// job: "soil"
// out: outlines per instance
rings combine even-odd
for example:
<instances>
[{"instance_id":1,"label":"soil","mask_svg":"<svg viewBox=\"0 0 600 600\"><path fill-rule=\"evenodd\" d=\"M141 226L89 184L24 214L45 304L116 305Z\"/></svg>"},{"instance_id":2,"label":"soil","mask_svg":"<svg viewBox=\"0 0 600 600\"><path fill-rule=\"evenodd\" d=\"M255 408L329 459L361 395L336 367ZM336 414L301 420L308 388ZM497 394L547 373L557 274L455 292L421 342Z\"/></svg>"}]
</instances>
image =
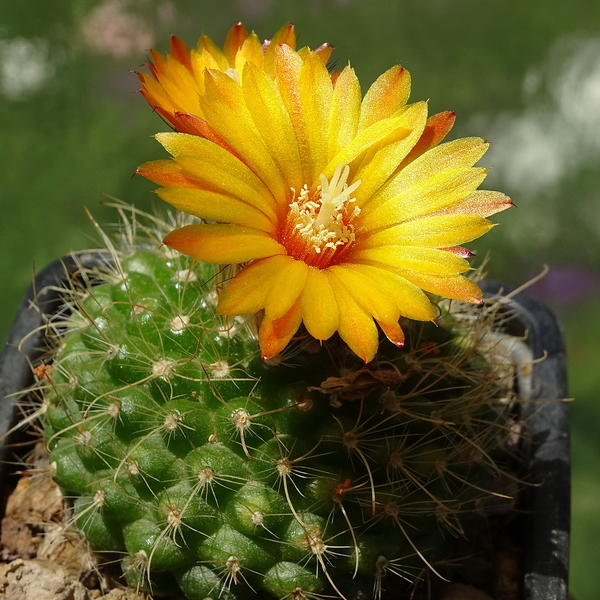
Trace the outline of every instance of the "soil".
<instances>
[{"instance_id":1,"label":"soil","mask_svg":"<svg viewBox=\"0 0 600 600\"><path fill-rule=\"evenodd\" d=\"M33 464L32 468L22 472L14 490L7 499L5 515L1 522L0 541L0 598L12 600L148 600L148 596L119 584L118 574L108 565L101 566L98 558L89 548L84 538L70 523L70 512L58 487L51 478L51 472L43 444L38 444L29 458Z\"/></svg>"}]
</instances>

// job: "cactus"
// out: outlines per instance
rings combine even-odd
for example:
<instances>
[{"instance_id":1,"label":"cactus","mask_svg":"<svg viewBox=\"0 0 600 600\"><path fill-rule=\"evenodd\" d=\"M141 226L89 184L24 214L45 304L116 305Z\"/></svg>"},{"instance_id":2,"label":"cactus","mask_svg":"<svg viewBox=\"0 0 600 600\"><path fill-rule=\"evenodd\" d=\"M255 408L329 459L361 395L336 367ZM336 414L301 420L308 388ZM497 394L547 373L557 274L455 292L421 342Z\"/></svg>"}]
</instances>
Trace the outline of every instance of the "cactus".
<instances>
[{"instance_id":1,"label":"cactus","mask_svg":"<svg viewBox=\"0 0 600 600\"><path fill-rule=\"evenodd\" d=\"M493 353L483 342L485 327L493 326L494 307L470 309L466 319L464 303L442 302L436 323L405 322L406 348L382 344L376 358L366 366L336 336L321 345L301 330L291 345L275 359L261 361L254 320L216 316L215 297L226 274L157 244L169 227L156 221L145 240L135 237L140 225L128 220L121 248L107 239L111 255L104 268L83 269L83 283L67 293L68 320L55 321L56 348L51 375L40 380L43 391L44 432L54 478L72 503L73 519L94 549L106 557L119 556L128 585L160 595L181 589L188 599L245 598L262 591L278 598L342 597L355 598L385 597L385 591L409 587L425 569L437 573L455 538L463 535L465 525L494 495L495 480L502 471L495 461L509 435L506 395Z\"/></svg>"},{"instance_id":2,"label":"cactus","mask_svg":"<svg viewBox=\"0 0 600 600\"><path fill-rule=\"evenodd\" d=\"M55 479L71 500L75 522L98 552L118 555L129 585L160 595L179 589L191 600L245 598L257 593L297 600L316 597L369 598L412 585L424 570L440 575L440 563L452 554L451 541L465 534L465 523L490 502L501 467L495 462L511 430L505 398L511 393L490 349L484 326L494 327L493 309L482 306L480 289L465 273L471 253L460 245L489 231L488 217L512 205L502 193L477 190L486 170L474 166L489 145L473 137L440 144L455 122L453 112L427 116L426 102L407 103L411 77L400 66L392 67L375 82L362 100L358 79L350 66L335 74L326 69L330 46L296 51L293 27L285 26L263 46L239 24L232 29L222 51L204 37L194 51L174 36L168 58L152 51L151 75L139 74L145 98L177 131L155 136L173 158L144 163L137 172L160 185L158 196L193 218L177 216L167 225L157 218L144 225L129 217L119 245L106 238L110 267L84 272L84 285L71 290L69 319L60 323L53 369L44 391L44 431Z\"/></svg>"}]
</instances>

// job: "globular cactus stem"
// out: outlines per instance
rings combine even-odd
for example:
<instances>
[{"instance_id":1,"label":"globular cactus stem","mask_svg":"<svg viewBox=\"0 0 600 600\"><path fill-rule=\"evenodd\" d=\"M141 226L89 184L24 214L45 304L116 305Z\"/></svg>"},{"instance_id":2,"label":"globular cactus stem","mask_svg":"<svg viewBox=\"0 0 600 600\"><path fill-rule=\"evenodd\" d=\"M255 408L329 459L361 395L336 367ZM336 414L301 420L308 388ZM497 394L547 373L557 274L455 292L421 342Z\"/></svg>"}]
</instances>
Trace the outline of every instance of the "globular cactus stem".
<instances>
[{"instance_id":1,"label":"globular cactus stem","mask_svg":"<svg viewBox=\"0 0 600 600\"><path fill-rule=\"evenodd\" d=\"M374 360L365 366L336 336L321 344L300 330L291 345L274 360L261 361L254 320L216 316L215 295L225 275L212 266L178 254L157 243L170 227L156 219L144 224L131 217L115 242L106 237L110 267L85 270L81 281L65 292L66 312L50 325L56 333L53 366L38 382L43 395L44 436L54 477L72 506L73 519L95 550L108 560L119 558L128 584L159 596L179 590L190 600L247 598L259 593L279 598L337 597L351 599L397 597L429 572L442 576L443 560L453 555L452 545L501 493L494 491L503 472L499 462L511 438L512 379L489 332L495 332L496 305L473 307L450 301L438 303L439 316L432 324L405 320L406 344L402 350L383 342Z\"/></svg>"}]
</instances>

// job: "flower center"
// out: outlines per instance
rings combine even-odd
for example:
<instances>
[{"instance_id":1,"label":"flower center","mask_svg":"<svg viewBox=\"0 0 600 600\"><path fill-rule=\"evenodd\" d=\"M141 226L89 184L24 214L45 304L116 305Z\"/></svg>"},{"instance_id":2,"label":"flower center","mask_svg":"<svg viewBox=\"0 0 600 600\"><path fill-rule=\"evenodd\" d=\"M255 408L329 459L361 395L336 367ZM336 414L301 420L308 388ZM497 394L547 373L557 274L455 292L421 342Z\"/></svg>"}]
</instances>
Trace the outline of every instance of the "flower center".
<instances>
[{"instance_id":1,"label":"flower center","mask_svg":"<svg viewBox=\"0 0 600 600\"><path fill-rule=\"evenodd\" d=\"M360 208L351 205L356 201L350 196L362 182L358 180L348 186L347 181L350 170L348 166L343 167L339 164L329 182L324 175L320 176L321 184L311 196L307 184L289 205L287 219L282 231L282 242L286 247L290 256L298 260L302 260L311 266L325 268L340 257L344 250L356 239L352 222L360 212Z\"/></svg>"}]
</instances>

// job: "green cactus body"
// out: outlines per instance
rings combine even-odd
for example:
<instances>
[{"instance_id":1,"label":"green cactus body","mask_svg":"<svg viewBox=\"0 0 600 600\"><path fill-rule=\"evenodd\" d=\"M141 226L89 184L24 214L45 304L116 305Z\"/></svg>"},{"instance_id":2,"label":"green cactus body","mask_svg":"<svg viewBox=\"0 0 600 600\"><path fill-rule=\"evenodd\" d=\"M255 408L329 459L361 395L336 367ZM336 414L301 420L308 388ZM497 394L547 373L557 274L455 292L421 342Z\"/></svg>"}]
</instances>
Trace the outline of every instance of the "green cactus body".
<instances>
[{"instance_id":1,"label":"green cactus body","mask_svg":"<svg viewBox=\"0 0 600 600\"><path fill-rule=\"evenodd\" d=\"M190 600L247 598L261 592L279 598L343 597L370 598L397 589L446 556L449 540L462 533L464 520L488 496L498 469L493 461L506 427L495 378L481 354L452 329L449 315L435 323L406 323L407 346L401 350L382 341L377 358L366 367L336 338L320 346L308 337L295 342L275 365L261 362L251 323L215 316L215 269L162 249L137 251L120 260L98 286L85 290L56 351L52 380L46 394L45 436L58 483L73 502L75 521L96 551L118 553L128 584L161 596L179 588Z\"/></svg>"}]
</instances>

